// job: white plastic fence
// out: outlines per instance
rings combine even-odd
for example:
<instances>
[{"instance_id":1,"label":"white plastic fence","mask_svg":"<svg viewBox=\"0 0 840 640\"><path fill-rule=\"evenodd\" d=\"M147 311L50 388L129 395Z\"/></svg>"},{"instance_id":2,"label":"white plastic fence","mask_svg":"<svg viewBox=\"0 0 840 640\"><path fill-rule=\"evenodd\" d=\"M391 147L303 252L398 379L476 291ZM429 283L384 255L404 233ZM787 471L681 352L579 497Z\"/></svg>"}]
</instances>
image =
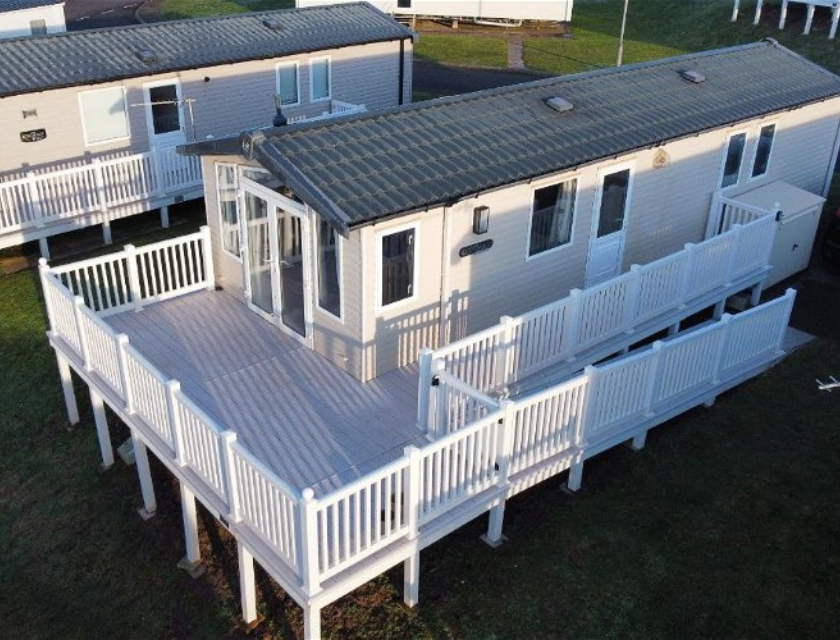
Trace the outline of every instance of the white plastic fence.
<instances>
[{"instance_id":1,"label":"white plastic fence","mask_svg":"<svg viewBox=\"0 0 840 640\"><path fill-rule=\"evenodd\" d=\"M288 124L306 123L327 120L341 116L366 112L367 110L365 104L355 104L332 100L330 103L330 110L314 116L305 116L307 115L293 116L288 118Z\"/></svg>"},{"instance_id":2,"label":"white plastic fence","mask_svg":"<svg viewBox=\"0 0 840 640\"><path fill-rule=\"evenodd\" d=\"M500 407L499 401L470 387L455 376L445 371L440 371L437 375L435 381L437 387L434 405L430 405L430 410L433 415L428 424L434 425L433 437L438 437L451 433L477 421L490 413L498 411Z\"/></svg>"},{"instance_id":3,"label":"white plastic fence","mask_svg":"<svg viewBox=\"0 0 840 640\"><path fill-rule=\"evenodd\" d=\"M775 219L778 210L767 210L741 202L737 199L724 196L721 192L717 192L713 198L706 233L706 239L729 230L736 225L744 225L763 217L771 217Z\"/></svg>"},{"instance_id":4,"label":"white plastic fence","mask_svg":"<svg viewBox=\"0 0 840 640\"><path fill-rule=\"evenodd\" d=\"M199 232L138 248L128 245L122 251L52 269L51 271L72 294L83 298L85 305L101 315L121 312L132 308L139 310L144 303L156 302L213 286L214 280L209 229L203 226Z\"/></svg>"},{"instance_id":5,"label":"white plastic fence","mask_svg":"<svg viewBox=\"0 0 840 640\"><path fill-rule=\"evenodd\" d=\"M686 245L684 250L643 266L634 265L629 272L584 291L574 289L568 297L515 318L503 318L500 324L432 352L424 352L421 357L419 424L425 424L427 394L423 387L430 384L434 375L432 368L434 362L443 362L446 370L477 390L485 393L497 390L561 361L573 359L590 348L660 318L661 329L673 324L673 317L685 306L702 299L714 291L720 292L716 299L723 299L744 287L744 280L754 276L758 282L768 267L776 231L775 219L765 216L700 243Z\"/></svg>"},{"instance_id":6,"label":"white plastic fence","mask_svg":"<svg viewBox=\"0 0 840 640\"><path fill-rule=\"evenodd\" d=\"M24 178L0 183L0 233L41 226L58 220L69 219L93 212L105 212L111 208L155 197L183 192L202 184L200 157L179 155L173 147L106 161L95 160L90 164L42 174L30 173Z\"/></svg>"}]
</instances>

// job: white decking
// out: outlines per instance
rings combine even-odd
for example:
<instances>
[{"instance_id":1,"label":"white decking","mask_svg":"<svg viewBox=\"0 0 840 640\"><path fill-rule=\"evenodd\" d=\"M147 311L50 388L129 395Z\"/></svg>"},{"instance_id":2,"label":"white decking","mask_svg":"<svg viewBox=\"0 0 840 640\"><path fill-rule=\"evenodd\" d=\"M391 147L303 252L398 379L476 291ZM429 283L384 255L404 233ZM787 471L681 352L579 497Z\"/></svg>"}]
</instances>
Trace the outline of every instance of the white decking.
<instances>
[{"instance_id":1,"label":"white decking","mask_svg":"<svg viewBox=\"0 0 840 640\"><path fill-rule=\"evenodd\" d=\"M236 432L239 440L285 481L300 490L310 486L323 494L401 457L405 445L427 442L416 426L417 370L414 366L398 370L364 385L248 309L243 302L222 291L203 291L148 306L139 312L129 311L108 317L108 324L128 335L131 342L155 367L181 382L182 388L199 407L227 428Z\"/></svg>"}]
</instances>

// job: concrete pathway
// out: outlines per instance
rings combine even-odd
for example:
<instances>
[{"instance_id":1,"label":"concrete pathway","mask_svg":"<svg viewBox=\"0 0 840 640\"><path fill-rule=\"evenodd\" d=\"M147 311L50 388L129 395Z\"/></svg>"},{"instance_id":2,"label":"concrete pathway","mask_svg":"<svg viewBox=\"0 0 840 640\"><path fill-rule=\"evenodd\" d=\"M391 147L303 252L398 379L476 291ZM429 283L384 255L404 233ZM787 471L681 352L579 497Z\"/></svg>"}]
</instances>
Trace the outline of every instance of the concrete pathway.
<instances>
[{"instance_id":1,"label":"concrete pathway","mask_svg":"<svg viewBox=\"0 0 840 640\"><path fill-rule=\"evenodd\" d=\"M521 71L526 71L527 69L524 60L524 48L522 36L514 36L508 39L508 68L512 70Z\"/></svg>"}]
</instances>

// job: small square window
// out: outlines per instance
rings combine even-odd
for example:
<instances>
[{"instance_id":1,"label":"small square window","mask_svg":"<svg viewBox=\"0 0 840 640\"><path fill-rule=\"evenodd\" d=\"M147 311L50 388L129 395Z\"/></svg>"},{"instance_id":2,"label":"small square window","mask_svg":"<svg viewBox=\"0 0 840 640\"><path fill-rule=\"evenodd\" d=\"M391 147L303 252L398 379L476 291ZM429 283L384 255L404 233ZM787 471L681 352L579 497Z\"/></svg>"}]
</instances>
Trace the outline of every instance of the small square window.
<instances>
[{"instance_id":1,"label":"small square window","mask_svg":"<svg viewBox=\"0 0 840 640\"><path fill-rule=\"evenodd\" d=\"M533 256L567 244L571 241L571 236L577 188L577 179L564 182L539 189L534 192L532 207L529 247L529 256Z\"/></svg>"},{"instance_id":2,"label":"small square window","mask_svg":"<svg viewBox=\"0 0 840 640\"><path fill-rule=\"evenodd\" d=\"M412 228L382 236L380 248L381 252L381 306L383 307L412 297L414 293L414 272L415 268L414 249L415 229Z\"/></svg>"},{"instance_id":3,"label":"small square window","mask_svg":"<svg viewBox=\"0 0 840 640\"><path fill-rule=\"evenodd\" d=\"M39 19L30 21L30 31L32 36L38 36L47 35L48 31L46 21L43 19Z\"/></svg>"}]
</instances>

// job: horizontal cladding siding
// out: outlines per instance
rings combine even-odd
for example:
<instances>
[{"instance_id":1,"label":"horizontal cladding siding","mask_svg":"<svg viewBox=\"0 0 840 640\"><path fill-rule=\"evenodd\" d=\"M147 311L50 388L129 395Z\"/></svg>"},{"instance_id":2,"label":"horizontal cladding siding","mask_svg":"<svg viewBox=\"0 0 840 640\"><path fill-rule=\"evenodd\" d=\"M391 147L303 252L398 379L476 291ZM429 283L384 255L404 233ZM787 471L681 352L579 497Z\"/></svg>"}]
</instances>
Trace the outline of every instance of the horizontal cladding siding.
<instances>
[{"instance_id":1,"label":"horizontal cladding siding","mask_svg":"<svg viewBox=\"0 0 840 640\"><path fill-rule=\"evenodd\" d=\"M192 100L193 124L189 114L190 108L185 108L185 126L188 140L237 134L243 130L271 126L275 114L276 66L278 62L299 61L301 106L286 109L286 115L319 115L330 108L328 102L310 103L309 59L327 54L332 58L333 100L366 104L369 109L393 107L398 103L399 42L386 42L322 52L312 55L211 67L178 73L170 73L83 88L69 88L8 98L0 100L0 120L9 125L0 128L0 174L16 174L23 168L54 168L64 162L69 166L84 163L99 155L126 154L147 151L149 147L143 84L178 78L182 85L183 98ZM82 91L125 85L127 94L131 140L87 147L85 144L78 95ZM40 128L47 129L47 139L37 143L21 143L20 132ZM23 118L23 110L37 109L37 117Z\"/></svg>"}]
</instances>

